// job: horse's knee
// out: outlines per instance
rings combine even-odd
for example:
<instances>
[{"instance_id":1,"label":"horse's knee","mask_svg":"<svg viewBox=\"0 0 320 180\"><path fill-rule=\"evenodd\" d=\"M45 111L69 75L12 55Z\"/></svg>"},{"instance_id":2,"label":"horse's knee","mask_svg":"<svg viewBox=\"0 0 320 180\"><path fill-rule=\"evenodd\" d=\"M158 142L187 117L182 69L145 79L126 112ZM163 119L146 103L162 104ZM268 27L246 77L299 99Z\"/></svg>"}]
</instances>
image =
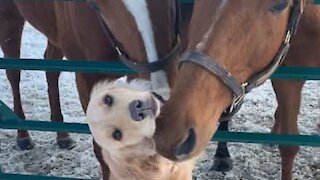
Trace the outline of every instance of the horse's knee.
<instances>
[{"instance_id":1,"label":"horse's knee","mask_svg":"<svg viewBox=\"0 0 320 180\"><path fill-rule=\"evenodd\" d=\"M299 146L288 146L280 145L279 147L282 159L283 158L289 158L296 157L294 156L298 153L299 149Z\"/></svg>"},{"instance_id":2,"label":"horse's knee","mask_svg":"<svg viewBox=\"0 0 320 180\"><path fill-rule=\"evenodd\" d=\"M0 40L0 44L1 48L4 53L4 57L7 58L19 58L20 56L21 39L22 31L23 27L23 22L22 25L14 27L15 28L16 28L15 30L11 30L3 31L0 32L2 37Z\"/></svg>"},{"instance_id":3,"label":"horse's knee","mask_svg":"<svg viewBox=\"0 0 320 180\"><path fill-rule=\"evenodd\" d=\"M59 77L61 73L59 72L46 72L46 77L48 82L48 86L49 85L53 83L56 85L58 82Z\"/></svg>"},{"instance_id":4,"label":"horse's knee","mask_svg":"<svg viewBox=\"0 0 320 180\"><path fill-rule=\"evenodd\" d=\"M20 76L21 72L20 70L6 70L7 77L12 86L17 86L15 85L19 84L20 80ZM18 88L20 87L15 87Z\"/></svg>"},{"instance_id":5,"label":"horse's knee","mask_svg":"<svg viewBox=\"0 0 320 180\"><path fill-rule=\"evenodd\" d=\"M275 121L272 128L271 133L278 134L280 134L281 130L281 119L279 111L279 109L277 109L274 115L274 119Z\"/></svg>"}]
</instances>

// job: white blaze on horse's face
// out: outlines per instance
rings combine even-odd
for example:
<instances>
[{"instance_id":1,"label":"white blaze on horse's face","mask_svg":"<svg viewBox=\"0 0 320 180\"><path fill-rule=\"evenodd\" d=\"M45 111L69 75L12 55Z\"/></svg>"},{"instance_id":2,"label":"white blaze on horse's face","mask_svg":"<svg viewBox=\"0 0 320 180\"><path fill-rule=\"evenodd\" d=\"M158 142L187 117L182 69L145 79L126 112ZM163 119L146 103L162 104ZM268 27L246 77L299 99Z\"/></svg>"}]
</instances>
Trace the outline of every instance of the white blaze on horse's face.
<instances>
[{"instance_id":1,"label":"white blaze on horse's face","mask_svg":"<svg viewBox=\"0 0 320 180\"><path fill-rule=\"evenodd\" d=\"M150 91L150 84L148 81L134 80L129 83L124 80L119 80L112 82L102 82L97 84L93 89L86 114L88 123L93 136L95 140L102 148L107 150L114 154L126 148L126 147L138 145L147 140L152 139L155 131L155 120L160 112L160 101L154 97L154 96Z\"/></svg>"},{"instance_id":2,"label":"white blaze on horse's face","mask_svg":"<svg viewBox=\"0 0 320 180\"><path fill-rule=\"evenodd\" d=\"M122 0L128 10L134 18L139 31L143 40L144 45L147 56L148 61L150 62L154 62L158 60L159 59L155 42L154 34L151 20L148 7L146 0ZM163 88L169 88L168 81L167 77L164 71L160 71L152 73L151 74L152 89Z\"/></svg>"}]
</instances>

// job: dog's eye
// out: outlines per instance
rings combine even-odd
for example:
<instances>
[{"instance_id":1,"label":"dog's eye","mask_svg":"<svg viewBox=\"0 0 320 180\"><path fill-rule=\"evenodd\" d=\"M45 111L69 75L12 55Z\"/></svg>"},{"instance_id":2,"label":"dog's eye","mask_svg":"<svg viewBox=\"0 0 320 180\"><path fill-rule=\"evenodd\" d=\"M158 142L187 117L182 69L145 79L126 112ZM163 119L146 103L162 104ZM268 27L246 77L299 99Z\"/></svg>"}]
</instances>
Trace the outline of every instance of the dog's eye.
<instances>
[{"instance_id":1,"label":"dog's eye","mask_svg":"<svg viewBox=\"0 0 320 180\"><path fill-rule=\"evenodd\" d=\"M122 137L122 133L119 129L115 129L112 134L113 139L118 140L116 141L121 141Z\"/></svg>"},{"instance_id":2,"label":"dog's eye","mask_svg":"<svg viewBox=\"0 0 320 180\"><path fill-rule=\"evenodd\" d=\"M109 95L106 95L104 99L104 103L108 105L110 108L112 106L113 102L113 97Z\"/></svg>"}]
</instances>

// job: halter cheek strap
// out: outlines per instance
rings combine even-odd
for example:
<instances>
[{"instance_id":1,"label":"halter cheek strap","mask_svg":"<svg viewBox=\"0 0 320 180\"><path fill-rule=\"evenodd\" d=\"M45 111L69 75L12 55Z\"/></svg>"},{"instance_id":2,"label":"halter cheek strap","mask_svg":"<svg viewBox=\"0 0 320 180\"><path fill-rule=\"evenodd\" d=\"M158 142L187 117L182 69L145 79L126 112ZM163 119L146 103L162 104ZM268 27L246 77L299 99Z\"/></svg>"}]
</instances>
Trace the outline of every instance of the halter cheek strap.
<instances>
[{"instance_id":1,"label":"halter cheek strap","mask_svg":"<svg viewBox=\"0 0 320 180\"><path fill-rule=\"evenodd\" d=\"M282 63L290 47L290 43L292 34L296 32L299 22L301 16L303 12L302 5L300 0L294 0L291 10L289 20L288 22L286 35L282 44L271 63L263 70L249 78L249 80L241 84L230 72L220 65L218 64L216 60L198 51L188 51L183 54L180 61L180 66L186 62L195 64L207 70L213 75L217 77L229 88L233 95L233 99L230 107L226 109L222 115L220 120L229 120L240 108L243 102L243 99L246 93L250 92L253 88L260 85L269 78Z\"/></svg>"},{"instance_id":2,"label":"halter cheek strap","mask_svg":"<svg viewBox=\"0 0 320 180\"><path fill-rule=\"evenodd\" d=\"M174 59L181 49L180 35L181 13L180 4L179 0L175 0L176 4L176 14L175 31L176 37L175 44L173 48L167 55L160 59L156 61L148 63L140 63L136 62L133 60L128 58L128 55L122 51L118 44L120 44L118 42L107 25L103 20L101 15L101 11L98 6L93 0L89 0L88 3L90 7L94 10L97 15L98 20L102 28L103 32L108 39L112 47L117 51L120 61L128 67L134 71L138 73L147 73L154 72L165 69L170 62L170 61ZM147 60L144 62L148 62Z\"/></svg>"},{"instance_id":3,"label":"halter cheek strap","mask_svg":"<svg viewBox=\"0 0 320 180\"><path fill-rule=\"evenodd\" d=\"M175 47L165 56L162 58L156 61L149 63L141 63L135 62L132 60L128 59L126 55L120 52L121 53L118 52L119 57L120 61L128 67L136 72L141 73L154 72L165 69L170 62L180 51L181 47L181 43L179 42L180 43L176 43Z\"/></svg>"},{"instance_id":4,"label":"halter cheek strap","mask_svg":"<svg viewBox=\"0 0 320 180\"><path fill-rule=\"evenodd\" d=\"M211 73L219 78L233 93L236 98L240 100L242 98L240 98L245 92L244 85L240 84L237 79L233 78L235 77L223 67L216 62L216 60L200 52L196 51L187 51L181 56L181 60L180 63L189 62L196 64L207 70ZM237 102L234 102L237 104L238 100Z\"/></svg>"}]
</instances>

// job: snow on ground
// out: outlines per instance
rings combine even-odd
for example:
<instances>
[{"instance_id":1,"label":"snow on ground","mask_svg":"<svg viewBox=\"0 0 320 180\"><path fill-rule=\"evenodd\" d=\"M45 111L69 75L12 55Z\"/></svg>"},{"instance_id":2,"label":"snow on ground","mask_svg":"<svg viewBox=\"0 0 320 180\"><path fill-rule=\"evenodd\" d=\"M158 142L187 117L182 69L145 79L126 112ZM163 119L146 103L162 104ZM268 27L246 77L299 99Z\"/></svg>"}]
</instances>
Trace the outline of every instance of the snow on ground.
<instances>
[{"instance_id":1,"label":"snow on ground","mask_svg":"<svg viewBox=\"0 0 320 180\"><path fill-rule=\"evenodd\" d=\"M99 167L92 151L91 141L91 137L87 135L72 134L72 136L77 142L77 146L73 149L69 151L65 150L60 150L55 143L55 133L31 131L31 135L36 144L35 149L28 151L19 151L16 146L15 141L15 131L7 130L0 130L0 164L3 171L13 173L17 173L62 176L84 178L95 178L99 177ZM280 179L280 160L278 150L274 147L270 147L265 145L232 143L230 145L230 152L234 160L234 168L231 172L225 173L220 173L210 170L213 163L213 157L217 143L213 142L208 146L206 155L200 160L194 172L195 179L200 180L223 179L241 179L245 180L268 179ZM246 97L246 101L240 112L236 115L232 123L232 130L236 131L259 132L269 132L273 122L273 116L276 106L275 96L272 90L271 84L269 81L262 86L256 89ZM47 94L47 87L45 79L45 73L38 71L22 71L21 87L23 106L27 119L46 120L50 118L50 112ZM300 130L301 134L320 134L320 127L316 125L320 123L320 82L312 81L307 82L303 91L303 100L299 118ZM60 87L63 115L67 122L84 122L84 117L75 87L74 74L63 72L60 78ZM302 147L297 157L294 172L295 179L304 180L320 180L320 148ZM46 43L46 38L36 31L29 25L27 25L24 32L22 47L22 58L42 58ZM0 99L12 108L12 98L10 86L5 74L5 70L0 70ZM4 56L0 50L0 57Z\"/></svg>"}]
</instances>

